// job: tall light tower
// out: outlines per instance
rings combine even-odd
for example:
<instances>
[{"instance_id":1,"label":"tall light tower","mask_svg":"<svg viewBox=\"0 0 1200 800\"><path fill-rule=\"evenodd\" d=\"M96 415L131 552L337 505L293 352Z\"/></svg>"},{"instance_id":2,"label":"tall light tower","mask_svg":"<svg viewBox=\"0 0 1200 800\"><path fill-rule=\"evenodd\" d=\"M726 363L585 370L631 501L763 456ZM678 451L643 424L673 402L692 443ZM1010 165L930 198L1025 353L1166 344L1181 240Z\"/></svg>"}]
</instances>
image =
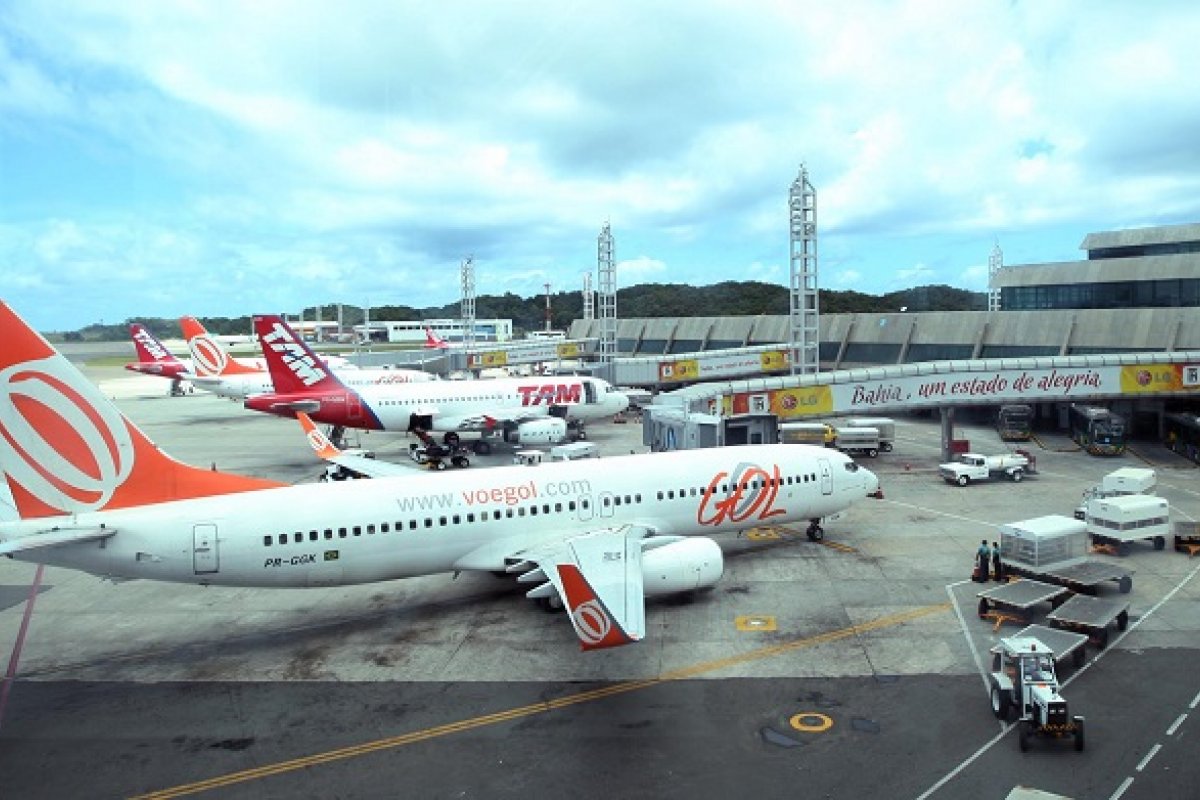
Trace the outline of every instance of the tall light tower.
<instances>
[{"instance_id":1,"label":"tall light tower","mask_svg":"<svg viewBox=\"0 0 1200 800\"><path fill-rule=\"evenodd\" d=\"M988 311L1001 311L1001 291L997 284L999 272L1003 269L1003 255L997 240L989 256L988 283Z\"/></svg>"},{"instance_id":2,"label":"tall light tower","mask_svg":"<svg viewBox=\"0 0 1200 800\"><path fill-rule=\"evenodd\" d=\"M612 378L612 363L616 353L617 337L616 283L615 270L615 247L610 225L607 221L598 237L598 271L599 331L599 360Z\"/></svg>"},{"instance_id":3,"label":"tall light tower","mask_svg":"<svg viewBox=\"0 0 1200 800\"><path fill-rule=\"evenodd\" d=\"M545 295L544 330L548 333L552 328L551 298L550 293L551 283L544 283Z\"/></svg>"},{"instance_id":4,"label":"tall light tower","mask_svg":"<svg viewBox=\"0 0 1200 800\"><path fill-rule=\"evenodd\" d=\"M791 186L789 194L790 233L790 374L809 374L819 372L819 308L817 254L816 193L808 179L807 170L802 163L798 176Z\"/></svg>"},{"instance_id":5,"label":"tall light tower","mask_svg":"<svg viewBox=\"0 0 1200 800\"><path fill-rule=\"evenodd\" d=\"M463 344L466 349L475 347L476 315L476 308L475 271L472 257L468 256L462 263L460 268L461 284L461 291L460 314L463 326Z\"/></svg>"},{"instance_id":6,"label":"tall light tower","mask_svg":"<svg viewBox=\"0 0 1200 800\"><path fill-rule=\"evenodd\" d=\"M583 283L582 296L583 310L582 315L583 319L589 321L594 318L594 297L592 285L592 276L590 272L583 272Z\"/></svg>"}]
</instances>

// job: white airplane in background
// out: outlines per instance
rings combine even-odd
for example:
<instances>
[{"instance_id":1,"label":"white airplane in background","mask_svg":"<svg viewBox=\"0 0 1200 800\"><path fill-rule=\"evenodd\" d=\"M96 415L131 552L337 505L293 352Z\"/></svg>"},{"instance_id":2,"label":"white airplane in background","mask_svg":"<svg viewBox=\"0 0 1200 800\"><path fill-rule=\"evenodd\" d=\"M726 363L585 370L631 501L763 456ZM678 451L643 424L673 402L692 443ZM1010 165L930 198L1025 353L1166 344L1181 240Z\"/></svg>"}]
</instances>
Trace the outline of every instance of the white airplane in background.
<instances>
[{"instance_id":1,"label":"white airplane in background","mask_svg":"<svg viewBox=\"0 0 1200 800\"><path fill-rule=\"evenodd\" d=\"M526 595L552 607L561 601L584 649L609 647L641 640L645 631L644 597L712 587L724 571L721 548L707 536L759 525L821 519L879 491L877 478L841 453L804 445L753 445L564 462L551 469L523 466L295 486L188 466L165 455L87 379L4 303L0 305L0 464L20 519L0 522L0 555L122 579L140 578L198 584L263 587L338 586L465 570L507 571L532 588Z\"/></svg>"},{"instance_id":2,"label":"white airplane in background","mask_svg":"<svg viewBox=\"0 0 1200 800\"><path fill-rule=\"evenodd\" d=\"M551 444L567 439L569 423L610 417L627 409L629 399L600 378L564 376L456 381L393 385L354 385L320 365L318 357L278 315L261 315L253 318L275 387L275 393L250 396L244 401L245 407L292 418L301 410L315 421L336 427L400 432L416 430L442 432L447 444L457 444L461 432L478 432L485 436L474 444L476 453L490 452L488 437L499 433L505 441L520 444Z\"/></svg>"},{"instance_id":3,"label":"white airplane in background","mask_svg":"<svg viewBox=\"0 0 1200 800\"><path fill-rule=\"evenodd\" d=\"M241 400L251 395L275 392L265 358L247 359L232 358L217 340L209 334L200 322L193 317L182 317L180 323L191 354L195 374L187 377L201 388L224 397ZM432 381L438 379L436 375L418 370L373 368L359 369L342 356L318 356L319 361L337 372L347 384L354 386Z\"/></svg>"}]
</instances>

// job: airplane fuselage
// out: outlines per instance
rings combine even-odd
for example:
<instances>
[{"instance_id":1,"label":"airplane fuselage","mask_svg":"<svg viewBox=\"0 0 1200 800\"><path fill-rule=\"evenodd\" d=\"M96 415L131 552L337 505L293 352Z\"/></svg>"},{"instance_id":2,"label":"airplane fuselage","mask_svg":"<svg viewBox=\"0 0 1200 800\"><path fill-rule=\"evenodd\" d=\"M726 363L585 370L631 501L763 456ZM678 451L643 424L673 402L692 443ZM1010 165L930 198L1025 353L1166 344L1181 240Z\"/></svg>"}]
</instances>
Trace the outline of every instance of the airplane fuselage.
<instances>
[{"instance_id":1,"label":"airplane fuselage","mask_svg":"<svg viewBox=\"0 0 1200 800\"><path fill-rule=\"evenodd\" d=\"M568 532L625 525L644 526L658 535L712 534L819 518L841 510L879 488L875 476L842 454L802 445L759 445L631 456L574 462L275 488L129 508L0 524L0 540L53 528L103 528L116 532L102 541L71 544L13 556L116 578L138 578L198 584L265 587L323 586L372 582L458 570L502 570L510 557L531 546L562 539Z\"/></svg>"}]
</instances>

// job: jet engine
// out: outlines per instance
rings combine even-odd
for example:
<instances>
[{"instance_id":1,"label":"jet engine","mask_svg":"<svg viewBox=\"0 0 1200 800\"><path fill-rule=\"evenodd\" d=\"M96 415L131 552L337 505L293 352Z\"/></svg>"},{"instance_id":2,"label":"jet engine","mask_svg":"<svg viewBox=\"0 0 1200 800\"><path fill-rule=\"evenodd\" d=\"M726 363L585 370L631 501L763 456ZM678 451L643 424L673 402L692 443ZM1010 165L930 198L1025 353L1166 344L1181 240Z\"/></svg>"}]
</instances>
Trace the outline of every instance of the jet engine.
<instances>
[{"instance_id":1,"label":"jet engine","mask_svg":"<svg viewBox=\"0 0 1200 800\"><path fill-rule=\"evenodd\" d=\"M565 420L558 418L546 418L521 423L514 429L504 431L504 441L521 445L554 444L565 441L567 434L567 424Z\"/></svg>"},{"instance_id":2,"label":"jet engine","mask_svg":"<svg viewBox=\"0 0 1200 800\"><path fill-rule=\"evenodd\" d=\"M643 554L643 570L644 592L646 597L686 592L714 586L723 574L723 554L716 542L703 536L681 540L647 550Z\"/></svg>"}]
</instances>

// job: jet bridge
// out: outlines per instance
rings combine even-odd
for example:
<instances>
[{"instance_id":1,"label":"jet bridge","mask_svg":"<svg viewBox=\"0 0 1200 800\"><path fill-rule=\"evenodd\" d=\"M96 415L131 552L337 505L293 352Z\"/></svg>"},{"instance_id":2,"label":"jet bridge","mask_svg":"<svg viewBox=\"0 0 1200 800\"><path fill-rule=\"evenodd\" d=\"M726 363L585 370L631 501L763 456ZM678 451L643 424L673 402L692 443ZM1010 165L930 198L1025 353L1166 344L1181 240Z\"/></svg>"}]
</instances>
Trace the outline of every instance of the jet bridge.
<instances>
[{"instance_id":1,"label":"jet bridge","mask_svg":"<svg viewBox=\"0 0 1200 800\"><path fill-rule=\"evenodd\" d=\"M716 444L772 440L773 423L843 415L865 415L919 409L937 409L943 416L943 448L948 461L952 433L952 414L954 407L1014 403L1061 403L1113 400L1133 401L1172 398L1200 398L1200 351L938 361L736 381L701 383L660 395L647 410L644 425L653 426L666 419L660 409L673 408L680 412L668 418L679 421L693 414L720 419Z\"/></svg>"}]
</instances>

